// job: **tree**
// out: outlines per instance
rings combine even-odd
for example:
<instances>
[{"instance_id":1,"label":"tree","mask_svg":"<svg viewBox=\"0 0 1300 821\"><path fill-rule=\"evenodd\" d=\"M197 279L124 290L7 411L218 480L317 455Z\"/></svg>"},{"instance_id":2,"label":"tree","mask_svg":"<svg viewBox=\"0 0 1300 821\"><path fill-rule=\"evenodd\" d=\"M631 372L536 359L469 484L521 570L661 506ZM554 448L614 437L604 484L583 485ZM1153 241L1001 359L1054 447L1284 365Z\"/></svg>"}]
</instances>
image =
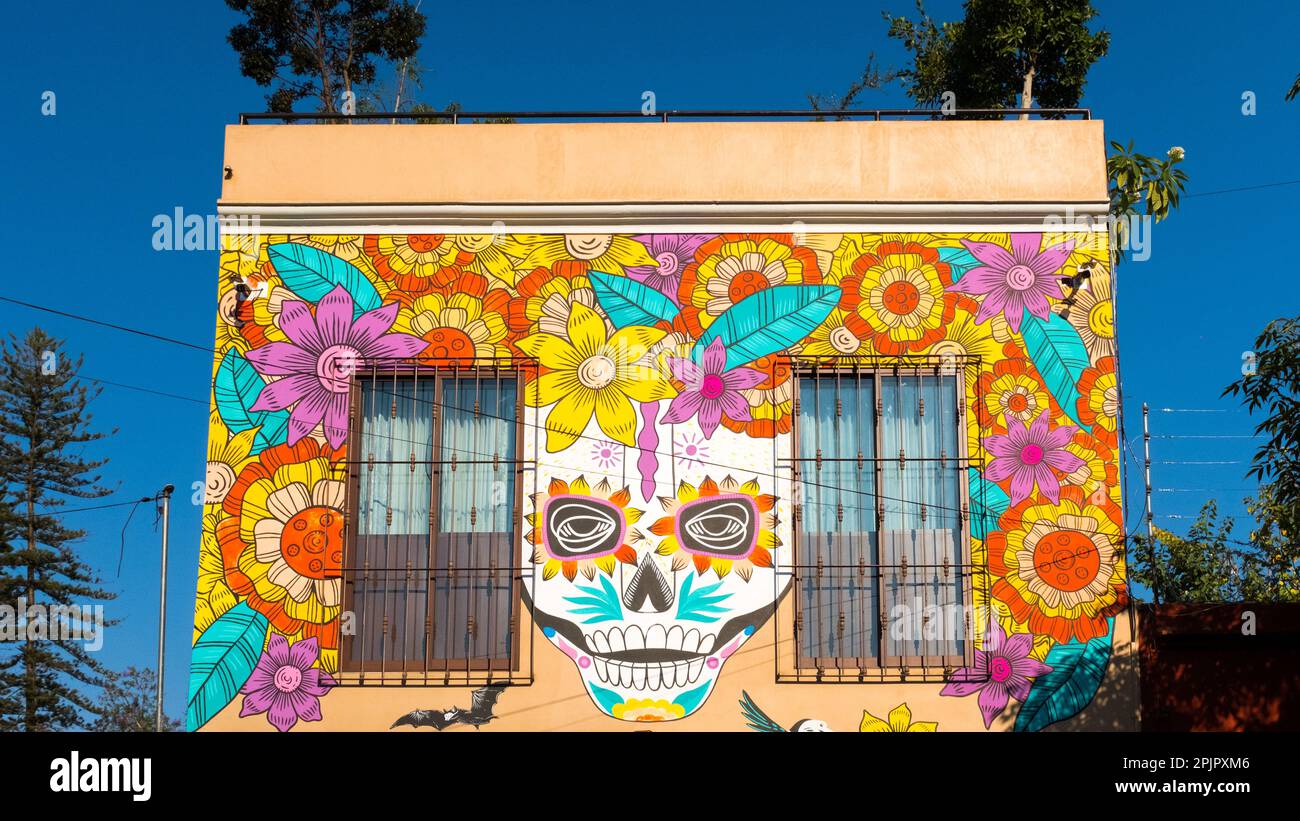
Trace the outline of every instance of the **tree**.
<instances>
[{"instance_id":1,"label":"tree","mask_svg":"<svg viewBox=\"0 0 1300 821\"><path fill-rule=\"evenodd\" d=\"M1106 163L1109 184L1110 214L1114 219L1116 230L1117 262L1121 259L1123 250L1129 247L1130 229L1133 219L1139 217L1141 209L1155 224L1163 221L1173 209L1177 208L1188 179L1186 173L1176 166L1184 160L1185 152L1181 147L1170 148L1163 160L1135 152L1131 141L1126 146L1116 141L1110 141L1112 152Z\"/></svg>"},{"instance_id":2,"label":"tree","mask_svg":"<svg viewBox=\"0 0 1300 821\"><path fill-rule=\"evenodd\" d=\"M925 12L923 0L917 0L918 21L885 13L889 36L901 41L912 56L912 65L898 73L911 97L922 105L940 105L944 94L951 91L959 108L1031 108L1036 98L1042 108L1077 108L1090 67L1107 53L1111 36L1105 31L1092 32L1087 25L1098 14L1088 0L966 0L963 21L937 23Z\"/></svg>"},{"instance_id":3,"label":"tree","mask_svg":"<svg viewBox=\"0 0 1300 821\"><path fill-rule=\"evenodd\" d=\"M1230 516L1219 519L1216 502L1208 501L1185 537L1155 527L1153 540L1142 534L1134 537L1131 551L1130 579L1151 589L1155 603L1300 602L1300 570L1296 552L1280 529L1276 517L1277 510L1268 487L1262 487L1259 496L1245 500L1248 512L1256 519L1248 541L1232 538L1234 522Z\"/></svg>"},{"instance_id":4,"label":"tree","mask_svg":"<svg viewBox=\"0 0 1300 821\"><path fill-rule=\"evenodd\" d=\"M1252 414L1263 413L1264 419L1256 425L1255 432L1265 439L1254 455L1248 476L1257 479L1268 488L1271 516L1284 536L1291 538L1300 524L1300 316L1292 318L1281 318L1269 322L1255 341L1254 368L1224 389L1223 396L1238 397Z\"/></svg>"},{"instance_id":5,"label":"tree","mask_svg":"<svg viewBox=\"0 0 1300 821\"><path fill-rule=\"evenodd\" d=\"M880 90L898 78L899 74L894 70L883 70L878 66L874 53L870 53L867 59L867 63L860 78L851 83L843 94L833 95L811 93L806 96L811 108L818 112L842 110L849 110L861 92L869 90ZM846 115L836 115L836 120L846 119ZM819 115L814 120L823 121L826 117Z\"/></svg>"},{"instance_id":6,"label":"tree","mask_svg":"<svg viewBox=\"0 0 1300 821\"><path fill-rule=\"evenodd\" d=\"M87 460L83 454L86 446L106 436L92 431L88 404L96 395L76 379L82 361L64 356L61 342L36 328L21 341L12 335L0 347L0 484L14 509L8 550L0 554L0 577L9 598L24 601L29 610L35 605L68 607L115 597L101 587L100 579L77 555L72 545L86 533L64 527L56 512L68 499L100 498L112 491L101 486L98 471L107 460ZM104 686L106 671L74 638L54 629L59 619L52 613L28 626L23 641L0 662L0 693L8 693L21 711L0 718L7 726L32 731L86 726L83 711L94 712L94 707L77 685Z\"/></svg>"},{"instance_id":7,"label":"tree","mask_svg":"<svg viewBox=\"0 0 1300 821\"><path fill-rule=\"evenodd\" d=\"M157 676L151 668L138 669L132 666L120 673L114 675L105 688L97 708L99 715L90 729L103 732L152 732L156 730L156 699ZM163 732L175 732L183 730L182 720L163 715Z\"/></svg>"},{"instance_id":8,"label":"tree","mask_svg":"<svg viewBox=\"0 0 1300 821\"><path fill-rule=\"evenodd\" d=\"M1288 91L1285 98L1288 102L1294 99L1300 94L1300 74L1298 74L1294 82Z\"/></svg>"},{"instance_id":9,"label":"tree","mask_svg":"<svg viewBox=\"0 0 1300 821\"><path fill-rule=\"evenodd\" d=\"M380 60L399 64L414 57L425 30L425 17L414 4L389 0L226 0L228 7L247 16L247 21L231 28L227 40L239 55L242 73L264 87L276 86L267 99L268 111L292 111L295 102L307 98L317 98L319 112L336 113L342 96L374 84Z\"/></svg>"}]
</instances>

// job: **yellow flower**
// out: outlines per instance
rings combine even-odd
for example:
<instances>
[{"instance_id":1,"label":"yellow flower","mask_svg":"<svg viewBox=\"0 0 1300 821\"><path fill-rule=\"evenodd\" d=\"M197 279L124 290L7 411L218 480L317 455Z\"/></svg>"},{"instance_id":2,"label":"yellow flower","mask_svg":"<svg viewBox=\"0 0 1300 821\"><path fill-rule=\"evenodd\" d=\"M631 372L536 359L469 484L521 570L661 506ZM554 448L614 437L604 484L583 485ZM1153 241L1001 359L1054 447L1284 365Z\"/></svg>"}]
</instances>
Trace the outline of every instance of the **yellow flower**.
<instances>
[{"instance_id":1,"label":"yellow flower","mask_svg":"<svg viewBox=\"0 0 1300 821\"><path fill-rule=\"evenodd\" d=\"M356 264L359 260L364 261L363 252L363 235L313 235L291 235L288 241L307 245L317 248L339 258Z\"/></svg>"},{"instance_id":2,"label":"yellow flower","mask_svg":"<svg viewBox=\"0 0 1300 821\"><path fill-rule=\"evenodd\" d=\"M878 718L865 710L860 726L860 732L933 732L937 731L938 722L911 722L911 712L906 703L902 703L888 713L888 722Z\"/></svg>"},{"instance_id":3,"label":"yellow flower","mask_svg":"<svg viewBox=\"0 0 1300 821\"><path fill-rule=\"evenodd\" d=\"M210 413L210 427L205 482L204 505L220 505L233 486L240 471L253 460L250 452L260 428L251 428L227 438L228 430L217 413Z\"/></svg>"},{"instance_id":4,"label":"yellow flower","mask_svg":"<svg viewBox=\"0 0 1300 821\"><path fill-rule=\"evenodd\" d=\"M698 488L684 481L679 484L676 497L660 497L660 503L666 515L655 522L650 529L653 534L662 538L656 550L658 555L671 557L674 572L683 570L692 564L699 576L711 568L721 579L733 570L747 583L757 567L772 568L774 564L772 552L782 544L776 533L775 496L761 493L757 478L741 484L728 475L719 483L706 476ZM750 507L754 525L754 538L751 544L740 543L723 549L715 542L706 549L690 538L685 544L677 529L681 510L691 507L700 500L730 503L738 502Z\"/></svg>"},{"instance_id":5,"label":"yellow flower","mask_svg":"<svg viewBox=\"0 0 1300 821\"><path fill-rule=\"evenodd\" d=\"M591 270L622 275L624 267L657 264L643 244L626 235L602 234L518 234L511 237L525 253L520 268L526 272L538 267L548 267L559 260L577 260L587 262Z\"/></svg>"},{"instance_id":6,"label":"yellow flower","mask_svg":"<svg viewBox=\"0 0 1300 821\"><path fill-rule=\"evenodd\" d=\"M649 349L666 335L665 331L643 326L627 326L610 336L599 314L582 304L574 303L567 322L567 339L548 333L537 333L520 340L517 347L549 371L528 385L525 400L530 407L554 406L546 418L547 450L553 453L568 448L581 437L594 415L601 430L611 439L635 447L636 412L631 402L651 402L674 397L676 392L660 370L640 364Z\"/></svg>"},{"instance_id":7,"label":"yellow flower","mask_svg":"<svg viewBox=\"0 0 1300 821\"><path fill-rule=\"evenodd\" d=\"M669 721L685 717L685 707L662 699L656 700L644 699L629 699L625 703L612 706L613 717L627 721L653 722L662 721Z\"/></svg>"}]
</instances>

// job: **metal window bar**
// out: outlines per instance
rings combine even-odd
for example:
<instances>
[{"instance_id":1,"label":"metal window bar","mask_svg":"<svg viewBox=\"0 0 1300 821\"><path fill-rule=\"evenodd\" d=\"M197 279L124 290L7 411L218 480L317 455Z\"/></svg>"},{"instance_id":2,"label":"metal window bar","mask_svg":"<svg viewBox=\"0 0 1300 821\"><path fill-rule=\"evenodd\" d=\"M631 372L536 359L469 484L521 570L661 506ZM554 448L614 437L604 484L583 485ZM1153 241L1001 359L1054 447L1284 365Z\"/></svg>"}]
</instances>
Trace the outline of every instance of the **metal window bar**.
<instances>
[{"instance_id":1,"label":"metal window bar","mask_svg":"<svg viewBox=\"0 0 1300 821\"><path fill-rule=\"evenodd\" d=\"M794 539L794 670L778 669L777 681L863 682L876 681L943 681L957 666L969 666L974 660L968 606L972 602L976 569L970 559L966 473L974 465L965 450L965 373L979 371L976 357L910 357L801 361L797 356L790 361L796 377L793 453L788 459L795 494ZM920 600L920 616L942 619L934 638L923 621L919 638L894 641L890 635L890 609L910 597ZM874 449L855 447L843 437L844 396L849 390L854 394L858 442L873 442ZM889 425L882 413L888 402L897 419L904 408L915 414L917 450L909 454L902 424ZM814 533L827 520L850 532ZM827 396L835 403L828 439L825 427ZM865 617L859 622L850 615L855 597ZM799 381L813 380L815 387L805 391ZM927 483L939 496L926 499ZM864 527L867 515L874 519L875 529ZM891 528L906 537L886 537ZM873 480L864 494L865 475ZM867 590L874 594L869 608Z\"/></svg>"},{"instance_id":2,"label":"metal window bar","mask_svg":"<svg viewBox=\"0 0 1300 821\"><path fill-rule=\"evenodd\" d=\"M522 375L535 371L536 363L458 360L436 361L422 357L417 364L394 365L370 363L358 373L352 396L352 457L348 464L350 521L345 556L345 609L356 615L357 631L342 637L340 680L345 685L385 684L450 685L485 683L532 683L531 632L519 630L523 575L531 557L521 557L521 501L526 473L537 474L524 455ZM407 420L428 419L427 434L414 438L395 423L402 414ZM382 535L374 511L383 504ZM404 490L394 478L403 473L408 477ZM415 519L428 523L413 533ZM391 421L386 426L378 422L382 413ZM448 428L462 422L459 433ZM475 493L484 484L488 493Z\"/></svg>"}]
</instances>

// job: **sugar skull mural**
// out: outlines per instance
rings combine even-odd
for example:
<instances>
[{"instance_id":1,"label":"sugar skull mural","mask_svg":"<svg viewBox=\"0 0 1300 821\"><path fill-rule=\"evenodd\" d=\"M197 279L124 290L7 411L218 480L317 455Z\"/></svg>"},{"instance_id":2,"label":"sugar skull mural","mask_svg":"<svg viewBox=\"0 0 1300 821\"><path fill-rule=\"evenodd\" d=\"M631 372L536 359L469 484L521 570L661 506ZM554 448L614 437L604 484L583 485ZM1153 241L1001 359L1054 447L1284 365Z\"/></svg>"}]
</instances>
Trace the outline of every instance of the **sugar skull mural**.
<instances>
[{"instance_id":1,"label":"sugar skull mural","mask_svg":"<svg viewBox=\"0 0 1300 821\"><path fill-rule=\"evenodd\" d=\"M340 674L342 546L355 505L347 486L348 466L362 460L345 400L352 371L366 361L436 362L455 369L490 361L519 371L520 453L533 479L518 488L517 506L501 500L531 627L568 659L599 712L623 721L680 720L696 712L725 677L728 660L769 621L791 584L796 513L793 480L779 466L795 447L797 375L789 357L863 365L909 356L964 357L977 364L963 375L970 495L982 505L970 512L962 546L976 567L975 604L988 607L993 622L975 638L974 667L960 670L942 695L967 696L986 726L1014 698L1046 724L1082 710L1104 676L1114 613L1125 599L1116 453L1118 415L1106 247L1084 235L1004 234L670 234L271 236L224 251L190 708L194 728L244 694L246 715L266 715L280 729L320 718ZM1059 282L1088 264L1094 288L1071 300Z\"/></svg>"}]
</instances>

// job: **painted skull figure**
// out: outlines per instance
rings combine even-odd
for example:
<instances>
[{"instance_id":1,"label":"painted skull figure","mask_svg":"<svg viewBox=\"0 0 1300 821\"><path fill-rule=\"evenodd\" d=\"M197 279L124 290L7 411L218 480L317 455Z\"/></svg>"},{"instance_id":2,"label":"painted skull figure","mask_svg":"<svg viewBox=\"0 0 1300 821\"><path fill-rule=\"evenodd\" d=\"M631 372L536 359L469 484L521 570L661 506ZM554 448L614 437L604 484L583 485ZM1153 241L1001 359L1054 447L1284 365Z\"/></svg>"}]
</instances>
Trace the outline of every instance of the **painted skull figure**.
<instances>
[{"instance_id":1,"label":"painted skull figure","mask_svg":"<svg viewBox=\"0 0 1300 821\"><path fill-rule=\"evenodd\" d=\"M690 478L672 477L672 460L663 459L654 486L660 495L642 504L643 494L612 480L588 461L587 474L551 478L545 489L532 496L525 540L534 568L525 583L534 620L545 636L576 664L588 693L605 714L630 722L682 719L699 708L710 694L727 659L770 617L780 590L788 583L788 573L778 573L782 541L778 534L777 496L757 478L736 479L723 468L692 468ZM761 465L764 449L770 463L771 441L759 447L754 440L719 429L712 442L739 464ZM573 448L556 455L568 461L590 457L589 448ZM668 425L659 425L660 440L673 441Z\"/></svg>"}]
</instances>

